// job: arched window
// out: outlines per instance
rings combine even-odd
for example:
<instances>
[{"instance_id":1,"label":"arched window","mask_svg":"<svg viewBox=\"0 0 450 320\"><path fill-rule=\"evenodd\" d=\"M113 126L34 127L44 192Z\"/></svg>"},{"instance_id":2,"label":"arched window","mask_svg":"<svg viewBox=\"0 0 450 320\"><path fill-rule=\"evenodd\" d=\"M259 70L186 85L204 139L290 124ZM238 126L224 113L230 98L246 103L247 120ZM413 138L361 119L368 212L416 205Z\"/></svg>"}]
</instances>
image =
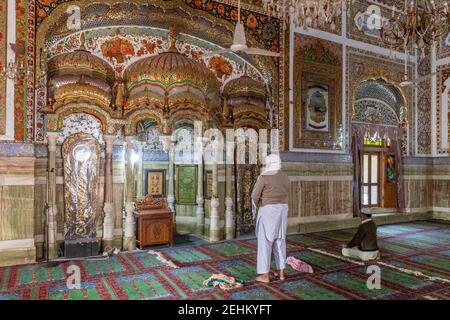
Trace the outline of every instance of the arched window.
<instances>
[{"instance_id":1,"label":"arched window","mask_svg":"<svg viewBox=\"0 0 450 320\"><path fill-rule=\"evenodd\" d=\"M175 163L182 164L180 163L186 164L190 164L194 163L194 146L195 142L194 133L194 128L192 123L188 122L181 122L176 124L175 139Z\"/></svg>"},{"instance_id":2,"label":"arched window","mask_svg":"<svg viewBox=\"0 0 450 320\"><path fill-rule=\"evenodd\" d=\"M163 146L160 140L160 134L155 121L151 120L144 120L138 123L137 133L138 140L145 143L144 147L145 151L156 152L163 151Z\"/></svg>"}]
</instances>

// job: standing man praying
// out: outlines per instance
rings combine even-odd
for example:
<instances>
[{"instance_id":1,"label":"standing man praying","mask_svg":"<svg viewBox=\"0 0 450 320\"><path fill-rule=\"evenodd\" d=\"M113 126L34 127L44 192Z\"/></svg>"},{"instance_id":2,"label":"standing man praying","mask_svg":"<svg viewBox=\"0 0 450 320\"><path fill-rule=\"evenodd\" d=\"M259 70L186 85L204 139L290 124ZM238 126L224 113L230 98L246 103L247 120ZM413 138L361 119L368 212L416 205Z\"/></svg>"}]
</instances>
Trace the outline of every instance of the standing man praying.
<instances>
[{"instance_id":1,"label":"standing man praying","mask_svg":"<svg viewBox=\"0 0 450 320\"><path fill-rule=\"evenodd\" d=\"M270 272L272 249L273 252L280 280L284 280L284 271L286 263L286 239L290 182L288 177L285 173L281 171L281 160L278 154L272 154L267 157L265 166L255 185L252 195L252 201L259 209L256 225L256 232L258 245L257 252L257 272L259 275L255 280L266 283L270 282L269 272Z\"/></svg>"}]
</instances>

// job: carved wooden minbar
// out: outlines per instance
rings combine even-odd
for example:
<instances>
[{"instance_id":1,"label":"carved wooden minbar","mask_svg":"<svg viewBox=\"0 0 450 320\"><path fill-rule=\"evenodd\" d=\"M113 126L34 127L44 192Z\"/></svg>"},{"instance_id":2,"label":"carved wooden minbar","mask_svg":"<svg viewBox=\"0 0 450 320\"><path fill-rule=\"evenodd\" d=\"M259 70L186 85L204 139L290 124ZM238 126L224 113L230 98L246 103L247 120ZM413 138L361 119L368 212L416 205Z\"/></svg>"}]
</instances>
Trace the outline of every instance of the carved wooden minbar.
<instances>
[{"instance_id":1,"label":"carved wooden minbar","mask_svg":"<svg viewBox=\"0 0 450 320\"><path fill-rule=\"evenodd\" d=\"M136 204L137 214L137 243L140 249L149 245L158 245L167 244L171 246L173 245L174 235L174 215L170 208L168 208L166 198L157 198L149 195L144 200L139 202Z\"/></svg>"}]
</instances>

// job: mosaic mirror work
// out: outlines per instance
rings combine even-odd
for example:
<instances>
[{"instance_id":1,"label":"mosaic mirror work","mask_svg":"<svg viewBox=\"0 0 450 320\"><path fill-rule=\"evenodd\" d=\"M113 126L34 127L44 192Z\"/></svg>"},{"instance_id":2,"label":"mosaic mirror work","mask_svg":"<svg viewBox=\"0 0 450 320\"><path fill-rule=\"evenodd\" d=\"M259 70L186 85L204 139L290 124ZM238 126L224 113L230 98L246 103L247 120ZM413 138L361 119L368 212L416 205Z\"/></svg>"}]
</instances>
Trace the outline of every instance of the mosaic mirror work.
<instances>
[{"instance_id":1,"label":"mosaic mirror work","mask_svg":"<svg viewBox=\"0 0 450 320\"><path fill-rule=\"evenodd\" d=\"M438 58L444 58L450 56L450 31L449 33L445 35L439 44L438 49Z\"/></svg>"},{"instance_id":2,"label":"mosaic mirror work","mask_svg":"<svg viewBox=\"0 0 450 320\"><path fill-rule=\"evenodd\" d=\"M1 71L7 62L7 5L5 1L0 3L0 69ZM4 78L0 78L0 135L4 135L6 132L6 82Z\"/></svg>"},{"instance_id":3,"label":"mosaic mirror work","mask_svg":"<svg viewBox=\"0 0 450 320\"><path fill-rule=\"evenodd\" d=\"M34 89L35 45L35 0L16 0L16 43L22 43L25 47L25 54L18 56L18 59L22 59L23 63L27 66L27 74L23 80L16 81L15 86L14 130L16 141L27 142L33 142L34 138L34 120L35 116L34 101Z\"/></svg>"},{"instance_id":4,"label":"mosaic mirror work","mask_svg":"<svg viewBox=\"0 0 450 320\"><path fill-rule=\"evenodd\" d=\"M355 94L355 102L353 112L353 122L372 124L380 124L397 127L404 116L405 110L405 101L400 91L394 86L381 79L369 80L362 83L357 87Z\"/></svg>"},{"instance_id":5,"label":"mosaic mirror work","mask_svg":"<svg viewBox=\"0 0 450 320\"><path fill-rule=\"evenodd\" d=\"M378 55L362 50L348 48L346 65L348 66L346 87L347 97L347 108L354 111L355 103L355 97L350 93L357 92L358 87L363 83L369 80L376 80L380 79L398 89L405 102L404 106L404 110L400 117L402 128L404 128L401 140L402 155L407 155L415 146L415 128L414 124L415 118L414 108L409 107L414 105L414 90L402 88L396 86L403 80L404 74L404 65L403 61L397 60L393 60L388 57ZM353 112L348 112L348 126L350 129ZM413 75L413 70L411 66L408 70L408 75L411 79ZM346 150L349 150L348 144L350 140L346 139Z\"/></svg>"},{"instance_id":6,"label":"mosaic mirror work","mask_svg":"<svg viewBox=\"0 0 450 320\"><path fill-rule=\"evenodd\" d=\"M450 77L450 65L446 64L448 65L443 65L438 67L437 72L438 72L437 79L437 92L442 94L437 94L436 101L437 99L436 118L436 127L437 150L439 154L448 154L448 147L444 148L441 137L443 128L442 127L442 118L447 116L442 109L443 106L442 95L447 89L447 81Z\"/></svg>"},{"instance_id":7,"label":"mosaic mirror work","mask_svg":"<svg viewBox=\"0 0 450 320\"><path fill-rule=\"evenodd\" d=\"M348 22L347 31L347 35L349 38L380 46L385 46L380 37L380 32L382 25L387 23L390 17L392 9L392 5L389 7L371 2L360 0L358 0L353 3Z\"/></svg>"},{"instance_id":8,"label":"mosaic mirror work","mask_svg":"<svg viewBox=\"0 0 450 320\"><path fill-rule=\"evenodd\" d=\"M65 230L65 240L88 239L93 239L96 235L96 201L98 184L99 170L100 147L95 138L89 134L79 133L69 137L65 142L63 146L64 170Z\"/></svg>"},{"instance_id":9,"label":"mosaic mirror work","mask_svg":"<svg viewBox=\"0 0 450 320\"><path fill-rule=\"evenodd\" d=\"M417 119L421 119L421 121L417 121L417 153L420 154L430 155L432 153L431 148L432 143L431 138L432 134L431 129L431 90L431 79L429 79L421 82L418 87L417 106ZM419 59L418 68L418 72L419 76L425 76L431 74L431 59L427 58Z\"/></svg>"},{"instance_id":10,"label":"mosaic mirror work","mask_svg":"<svg viewBox=\"0 0 450 320\"><path fill-rule=\"evenodd\" d=\"M294 148L342 150L343 145L342 126L343 122L342 115L342 46L334 43L302 35L295 34L294 41L294 130Z\"/></svg>"},{"instance_id":11,"label":"mosaic mirror work","mask_svg":"<svg viewBox=\"0 0 450 320\"><path fill-rule=\"evenodd\" d=\"M62 144L68 137L77 133L84 133L89 134L96 138L101 145L105 144L104 143L102 131L102 126L99 120L94 116L82 113L76 113L68 116L63 120L62 130L58 136L57 143Z\"/></svg>"},{"instance_id":12,"label":"mosaic mirror work","mask_svg":"<svg viewBox=\"0 0 450 320\"><path fill-rule=\"evenodd\" d=\"M238 165L236 168L237 184L236 182L237 194L237 198L236 227L237 236L249 235L254 233L256 221L256 216L253 216L251 200L251 194L259 174L259 169L258 165L247 164L245 165Z\"/></svg>"}]
</instances>

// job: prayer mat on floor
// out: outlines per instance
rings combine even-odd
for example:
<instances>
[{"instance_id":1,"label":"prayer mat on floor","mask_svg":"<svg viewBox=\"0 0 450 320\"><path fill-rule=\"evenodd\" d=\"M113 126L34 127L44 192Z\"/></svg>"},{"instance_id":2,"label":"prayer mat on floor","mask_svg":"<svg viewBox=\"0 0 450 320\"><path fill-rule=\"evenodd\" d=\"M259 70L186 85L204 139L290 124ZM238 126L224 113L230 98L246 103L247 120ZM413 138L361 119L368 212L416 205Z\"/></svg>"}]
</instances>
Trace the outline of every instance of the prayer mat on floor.
<instances>
[{"instance_id":1,"label":"prayer mat on floor","mask_svg":"<svg viewBox=\"0 0 450 320\"><path fill-rule=\"evenodd\" d=\"M379 241L382 258L381 262L389 266L379 265L382 275L381 290L370 290L367 286L367 267L378 262L367 263L363 266L340 259L340 250L343 240L352 236L353 229L288 236L288 255L304 261L314 268L315 274L301 273L286 267L286 281L278 281L274 276L272 284L256 283L256 239L226 241L218 243L195 242L171 247L156 247L151 250L122 253L107 259L65 262L51 268L38 264L0 268L0 300L99 300L194 299L268 299L329 299L333 300L354 299L407 299L450 300L450 284L395 269L419 272L434 279L450 279L450 225L433 221L421 221L379 227L383 235ZM244 287L224 292L217 288L204 287L203 282L213 274L221 273L244 281ZM79 266L82 281L80 288L68 289L66 281L66 270L71 265ZM308 248L317 248L324 253L312 251Z\"/></svg>"}]
</instances>

